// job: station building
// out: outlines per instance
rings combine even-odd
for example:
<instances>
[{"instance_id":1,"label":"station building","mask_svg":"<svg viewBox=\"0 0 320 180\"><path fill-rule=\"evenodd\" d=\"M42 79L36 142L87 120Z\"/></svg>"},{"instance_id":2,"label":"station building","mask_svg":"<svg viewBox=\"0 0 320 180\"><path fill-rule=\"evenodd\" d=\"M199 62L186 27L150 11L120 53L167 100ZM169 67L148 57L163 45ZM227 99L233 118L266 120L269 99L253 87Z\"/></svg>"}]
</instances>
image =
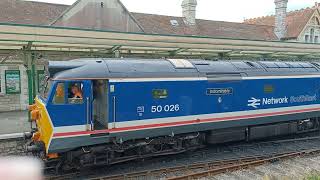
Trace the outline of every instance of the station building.
<instances>
[{"instance_id":1,"label":"station building","mask_svg":"<svg viewBox=\"0 0 320 180\"><path fill-rule=\"evenodd\" d=\"M20 0L0 0L0 23L8 23L32 25L39 25L88 29L155 34L162 34L211 37L241 39L275 41L287 41L313 43L319 43L320 31L319 10L320 6L317 2L314 7L288 12L287 9L288 0L275 0L275 15L248 19L241 23L196 19L197 7L197 0L183 0L181 4L177 4L177 9L181 5L182 16L169 16L130 12L128 10L120 0L78 0L72 6ZM10 55L0 55L0 112L6 111L25 110L28 104L28 87L27 70L22 56L13 51ZM35 75L37 91L40 92L43 86L44 70L43 61L50 60L68 59L71 57L46 57L44 58L40 56L37 60L36 73Z\"/></svg>"}]
</instances>

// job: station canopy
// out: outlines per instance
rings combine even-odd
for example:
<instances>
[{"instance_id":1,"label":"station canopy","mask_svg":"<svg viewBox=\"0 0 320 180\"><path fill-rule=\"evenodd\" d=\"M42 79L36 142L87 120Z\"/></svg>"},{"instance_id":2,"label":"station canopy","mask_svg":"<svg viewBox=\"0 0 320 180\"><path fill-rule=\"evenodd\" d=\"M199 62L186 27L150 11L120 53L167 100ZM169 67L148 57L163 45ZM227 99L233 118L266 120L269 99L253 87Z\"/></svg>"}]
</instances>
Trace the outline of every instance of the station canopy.
<instances>
[{"instance_id":1,"label":"station canopy","mask_svg":"<svg viewBox=\"0 0 320 180\"><path fill-rule=\"evenodd\" d=\"M10 24L0 23L0 53L4 54L13 50L19 51L29 47L29 50L40 52L45 52L50 54L70 52L77 53L109 54L117 51L121 54L150 55L156 54L166 56L173 56L177 55L186 56L208 56L221 53L250 54L269 55L273 56L282 55L320 57L320 44L300 43L294 42L272 41L249 40L241 39L230 39L196 36L183 36L155 34L133 33L95 30L46 26L39 26L15 24Z\"/></svg>"}]
</instances>

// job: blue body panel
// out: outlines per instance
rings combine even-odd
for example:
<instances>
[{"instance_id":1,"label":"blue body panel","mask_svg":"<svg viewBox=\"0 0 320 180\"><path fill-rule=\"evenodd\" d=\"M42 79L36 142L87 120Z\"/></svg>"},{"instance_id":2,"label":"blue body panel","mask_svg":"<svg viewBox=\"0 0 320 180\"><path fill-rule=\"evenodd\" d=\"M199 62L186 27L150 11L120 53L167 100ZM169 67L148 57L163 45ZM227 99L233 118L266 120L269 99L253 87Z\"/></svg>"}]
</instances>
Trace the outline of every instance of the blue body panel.
<instances>
[{"instance_id":1,"label":"blue body panel","mask_svg":"<svg viewBox=\"0 0 320 180\"><path fill-rule=\"evenodd\" d=\"M114 92L109 92L109 105L105 110L113 113L113 97L116 97L116 122L121 122L139 120L162 118L183 116L243 111L275 108L316 104L320 103L319 98L320 78L299 78L297 79L266 79L246 80L223 82L212 82L203 80L199 81L171 81L149 82L111 82L108 86L114 86ZM50 98L47 104L48 111L55 127L64 126L83 125L87 123L86 116L86 103L79 105L53 105ZM152 92L154 89L166 89L168 92L168 97L163 99L154 99ZM85 97L91 98L91 81L80 81L85 83L86 89ZM252 97L260 100L260 104L256 108L248 105L249 101ZM279 103L266 103L266 99L273 99L279 101L287 99L287 102ZM162 106L162 111L152 112L152 106ZM207 93L211 89L222 91L226 94ZM109 120L105 120L111 122L114 118L114 114L109 112ZM299 100L299 96L304 96L303 98ZM90 114L92 106L90 105ZM178 104L178 108L174 107Z\"/></svg>"},{"instance_id":2,"label":"blue body panel","mask_svg":"<svg viewBox=\"0 0 320 180\"><path fill-rule=\"evenodd\" d=\"M317 104L320 102L319 100L320 78L300 78L298 79L265 79L247 80L224 82L196 81L182 81L160 82L123 82L109 83L115 87L115 92L110 92L111 97L116 96L116 121L119 122L149 119L194 115L218 113L264 109ZM152 106L157 106L176 105L179 104L179 111L170 111L152 112ZM164 89L168 90L168 97L164 99L154 99L151 92L155 89ZM208 89L214 89L222 91L230 90L229 93L221 94L207 94ZM249 102L252 98L258 99L260 104L256 107L248 106ZM113 107L109 105L109 112L113 112ZM109 119L113 119L113 113L109 113ZM112 104L112 98L109 98L109 104ZM143 107L144 111L142 114L139 110Z\"/></svg>"},{"instance_id":3,"label":"blue body panel","mask_svg":"<svg viewBox=\"0 0 320 180\"><path fill-rule=\"evenodd\" d=\"M90 103L92 99L92 86L91 81L87 80L79 81L73 80L75 81L56 81L53 86L50 98L48 100L46 106L49 114L51 118L52 122L55 127L65 126L78 125L83 125L87 123L87 121L91 122L92 120L91 114L92 110L92 104ZM65 104L53 104L53 99L58 82L65 83L65 88L64 90L66 94L67 90L67 84L71 82L75 83L80 81L83 85L83 103L81 104L73 104L67 103L67 95L65 95ZM89 102L89 112L87 112L88 106L87 108ZM88 113L91 115L87 116L87 114ZM87 117L89 117L89 120L87 120ZM87 101L87 97L88 99L90 101Z\"/></svg>"}]
</instances>

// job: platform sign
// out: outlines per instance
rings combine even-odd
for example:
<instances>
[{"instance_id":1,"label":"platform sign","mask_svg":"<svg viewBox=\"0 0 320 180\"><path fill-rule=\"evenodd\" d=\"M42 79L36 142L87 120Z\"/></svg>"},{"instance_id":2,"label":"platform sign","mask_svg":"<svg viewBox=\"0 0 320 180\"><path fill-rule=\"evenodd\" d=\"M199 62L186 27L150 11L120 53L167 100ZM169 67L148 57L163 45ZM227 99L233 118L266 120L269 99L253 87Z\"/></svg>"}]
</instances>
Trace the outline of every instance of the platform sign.
<instances>
[{"instance_id":1,"label":"platform sign","mask_svg":"<svg viewBox=\"0 0 320 180\"><path fill-rule=\"evenodd\" d=\"M5 80L6 94L20 94L21 92L21 82L20 71L18 70L6 70L5 73Z\"/></svg>"}]
</instances>

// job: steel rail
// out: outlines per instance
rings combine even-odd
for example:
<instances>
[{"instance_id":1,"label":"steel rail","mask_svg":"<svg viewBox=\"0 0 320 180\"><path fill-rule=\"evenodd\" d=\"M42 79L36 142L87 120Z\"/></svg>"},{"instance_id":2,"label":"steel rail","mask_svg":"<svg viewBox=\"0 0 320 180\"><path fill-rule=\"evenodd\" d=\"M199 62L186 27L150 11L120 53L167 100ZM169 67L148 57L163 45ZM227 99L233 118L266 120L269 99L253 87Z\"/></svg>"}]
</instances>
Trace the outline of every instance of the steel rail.
<instances>
[{"instance_id":1,"label":"steel rail","mask_svg":"<svg viewBox=\"0 0 320 180\"><path fill-rule=\"evenodd\" d=\"M192 172L197 170L201 172L195 173L187 173L183 176L168 178L173 180L178 179L191 179L201 177L205 175L216 175L227 171L234 170L242 169L260 165L282 159L304 155L320 153L320 149L314 149L312 150L306 150L295 152L290 152L273 154L258 156L249 156L241 158L230 159L226 159L217 161L211 161L195 163L194 164L162 168L153 170L149 170L131 173L115 175L102 177L93 178L90 180L112 180L133 179L141 177L146 177L155 176L163 174L168 174L176 172ZM285 143L301 141L314 140L319 139L320 136L315 136L311 137L306 137L293 139L271 140L273 141L261 142L257 144L264 144Z\"/></svg>"},{"instance_id":2,"label":"steel rail","mask_svg":"<svg viewBox=\"0 0 320 180\"><path fill-rule=\"evenodd\" d=\"M320 149L316 149L314 150L310 150L306 151L285 153L281 154L277 154L273 156L265 156L249 157L238 159L219 161L208 162L198 163L193 164L174 167L163 168L154 170L150 170L125 174L108 176L93 178L89 180L119 180L132 179L136 179L144 177L159 176L177 172L182 172L187 174L185 175L173 177L168 177L167 180L175 180L194 179L216 175L229 171L244 169L265 164L265 163L277 161L294 157L320 153ZM200 172L191 173L199 170Z\"/></svg>"},{"instance_id":3,"label":"steel rail","mask_svg":"<svg viewBox=\"0 0 320 180\"><path fill-rule=\"evenodd\" d=\"M272 162L286 159L299 156L303 156L311 154L316 154L320 153L320 149L317 149L313 150L309 150L305 151L288 153L280 155L278 155L268 158L257 160L256 160L249 162L242 163L226 166L210 169L205 171L188 174L186 175L169 178L167 179L170 180L178 180L191 179L195 179L205 177L212 176L223 173L229 171L233 171L243 169L247 169L251 167L262 165L269 162Z\"/></svg>"},{"instance_id":4,"label":"steel rail","mask_svg":"<svg viewBox=\"0 0 320 180\"><path fill-rule=\"evenodd\" d=\"M249 157L247 158L230 160L220 161L209 162L199 163L174 167L163 168L154 170L150 170L125 174L119 175L107 176L103 177L93 178L90 180L113 180L128 179L132 179L142 177L159 175L163 174L167 174L181 171L185 171L183 172L190 171L200 169L216 167L227 165L231 165L238 162L251 162L251 161L259 159L259 157Z\"/></svg>"}]
</instances>

